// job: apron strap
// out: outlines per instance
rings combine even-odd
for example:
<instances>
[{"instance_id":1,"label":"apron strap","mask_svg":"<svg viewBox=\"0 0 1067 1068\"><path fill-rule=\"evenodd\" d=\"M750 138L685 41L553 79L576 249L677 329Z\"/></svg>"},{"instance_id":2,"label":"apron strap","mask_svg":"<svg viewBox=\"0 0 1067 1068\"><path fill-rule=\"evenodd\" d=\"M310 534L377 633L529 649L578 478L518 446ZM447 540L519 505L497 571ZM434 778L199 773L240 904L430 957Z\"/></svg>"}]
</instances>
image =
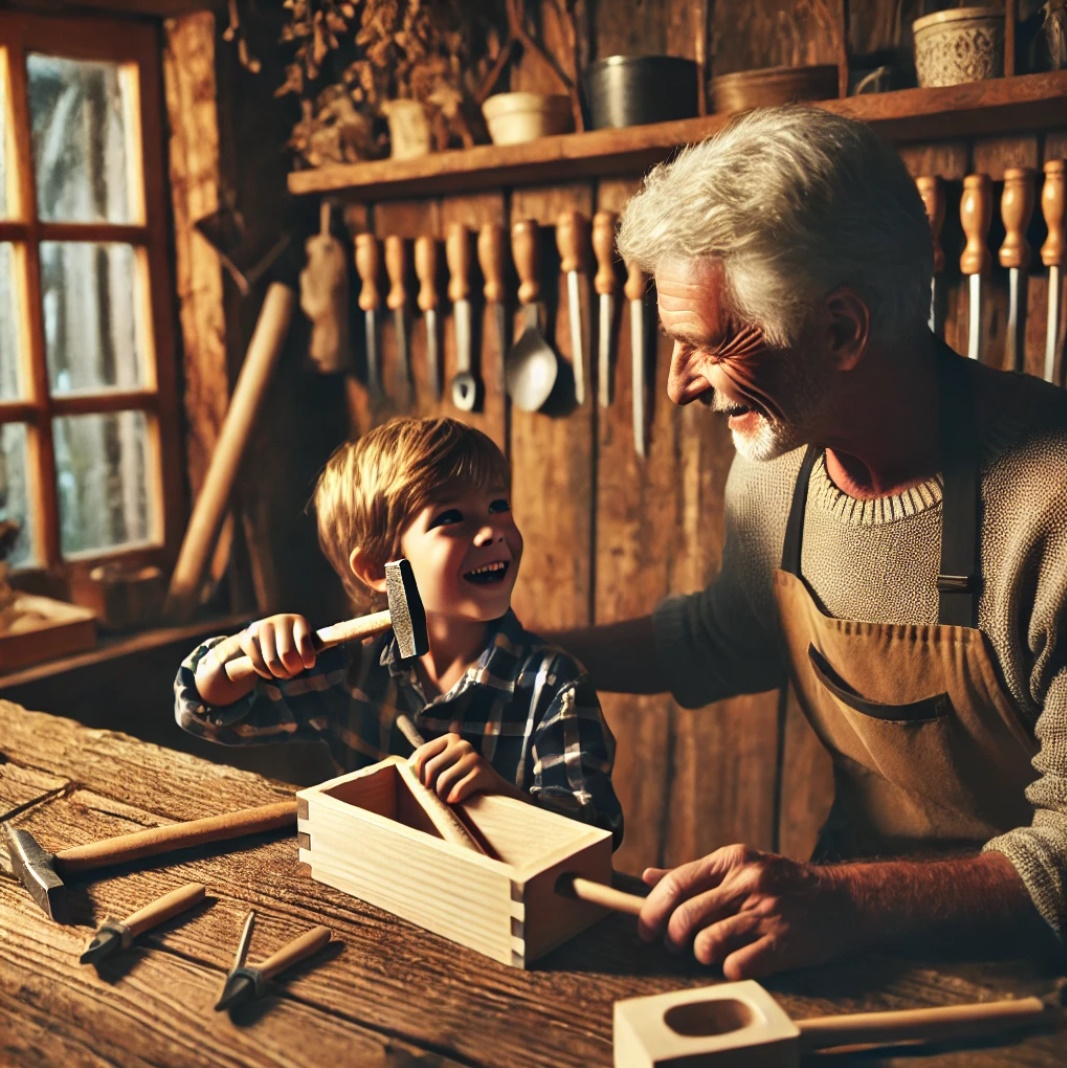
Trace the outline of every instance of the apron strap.
<instances>
[{"instance_id":1,"label":"apron strap","mask_svg":"<svg viewBox=\"0 0 1067 1068\"><path fill-rule=\"evenodd\" d=\"M937 355L943 482L941 559L937 585L939 593L939 624L976 627L979 591L978 542L980 525L979 502L978 436L975 424L973 390L963 359L945 347Z\"/></svg>"},{"instance_id":2,"label":"apron strap","mask_svg":"<svg viewBox=\"0 0 1067 1068\"><path fill-rule=\"evenodd\" d=\"M941 559L937 585L939 596L938 624L976 627L979 590L978 552L979 506L978 437L974 419L973 390L963 359L942 343L935 358L939 392L939 409L943 482ZM804 520L810 476L821 449L809 444L797 476L784 540L781 569L801 579L801 554Z\"/></svg>"}]
</instances>

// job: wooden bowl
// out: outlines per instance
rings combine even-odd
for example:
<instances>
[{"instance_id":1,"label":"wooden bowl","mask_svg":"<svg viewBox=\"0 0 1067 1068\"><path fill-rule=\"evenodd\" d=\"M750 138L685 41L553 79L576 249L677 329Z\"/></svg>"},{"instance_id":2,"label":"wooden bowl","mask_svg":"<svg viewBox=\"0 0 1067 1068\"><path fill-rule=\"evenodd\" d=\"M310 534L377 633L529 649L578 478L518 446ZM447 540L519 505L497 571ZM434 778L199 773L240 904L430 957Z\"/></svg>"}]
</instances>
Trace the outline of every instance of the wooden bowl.
<instances>
[{"instance_id":1,"label":"wooden bowl","mask_svg":"<svg viewBox=\"0 0 1067 1068\"><path fill-rule=\"evenodd\" d=\"M766 106L773 106L799 101L831 99L838 97L838 66L831 64L803 67L779 67L737 72L718 76L711 80L710 87L716 113L731 113Z\"/></svg>"},{"instance_id":2,"label":"wooden bowl","mask_svg":"<svg viewBox=\"0 0 1067 1068\"><path fill-rule=\"evenodd\" d=\"M526 92L509 92L491 95L481 106L493 144L512 144L532 141L542 137L573 131L573 117L570 97L564 94L545 95Z\"/></svg>"},{"instance_id":3,"label":"wooden bowl","mask_svg":"<svg viewBox=\"0 0 1067 1068\"><path fill-rule=\"evenodd\" d=\"M1005 25L1003 11L990 7L970 7L942 11L914 20L913 27L916 71L919 87L949 86L999 77L1003 75Z\"/></svg>"}]
</instances>

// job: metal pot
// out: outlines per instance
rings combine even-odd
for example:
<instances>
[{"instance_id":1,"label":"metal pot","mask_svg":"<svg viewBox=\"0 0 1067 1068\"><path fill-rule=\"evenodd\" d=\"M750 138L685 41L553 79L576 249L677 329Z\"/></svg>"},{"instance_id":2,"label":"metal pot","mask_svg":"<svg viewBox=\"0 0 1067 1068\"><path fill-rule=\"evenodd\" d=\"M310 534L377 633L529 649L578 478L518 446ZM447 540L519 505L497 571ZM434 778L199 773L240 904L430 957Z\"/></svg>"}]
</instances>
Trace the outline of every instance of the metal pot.
<instances>
[{"instance_id":1,"label":"metal pot","mask_svg":"<svg viewBox=\"0 0 1067 1068\"><path fill-rule=\"evenodd\" d=\"M694 61L674 56L626 56L616 55L596 62L587 69L583 76L589 108L591 128L624 127L695 117L698 113L698 67Z\"/></svg>"}]
</instances>

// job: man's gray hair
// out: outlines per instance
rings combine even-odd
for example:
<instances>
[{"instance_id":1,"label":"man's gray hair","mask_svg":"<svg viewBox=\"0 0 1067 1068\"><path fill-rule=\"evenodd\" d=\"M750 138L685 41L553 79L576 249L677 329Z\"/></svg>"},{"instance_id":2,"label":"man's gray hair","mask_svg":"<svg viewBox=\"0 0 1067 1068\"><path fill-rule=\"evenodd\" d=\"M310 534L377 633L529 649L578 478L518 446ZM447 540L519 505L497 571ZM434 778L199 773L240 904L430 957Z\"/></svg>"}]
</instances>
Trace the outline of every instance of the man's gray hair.
<instances>
[{"instance_id":1,"label":"man's gray hair","mask_svg":"<svg viewBox=\"0 0 1067 1068\"><path fill-rule=\"evenodd\" d=\"M914 337L928 316L932 270L932 238L921 198L899 155L865 125L814 107L788 106L753 110L700 144L686 148L672 161L656 166L623 213L617 240L620 255L652 273L669 260L721 260L725 271L727 308L743 321L761 327L771 345L795 344L816 301L837 286L850 285L865 301L871 314L871 338L884 344Z\"/></svg>"}]
</instances>

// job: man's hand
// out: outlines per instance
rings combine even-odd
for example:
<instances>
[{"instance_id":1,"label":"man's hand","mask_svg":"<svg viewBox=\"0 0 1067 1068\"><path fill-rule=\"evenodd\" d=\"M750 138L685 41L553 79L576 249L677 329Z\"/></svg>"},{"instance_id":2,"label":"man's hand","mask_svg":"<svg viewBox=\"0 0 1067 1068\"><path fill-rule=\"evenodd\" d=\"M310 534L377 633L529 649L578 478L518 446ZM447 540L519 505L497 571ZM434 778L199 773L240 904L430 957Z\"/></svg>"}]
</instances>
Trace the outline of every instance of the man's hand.
<instances>
[{"instance_id":1,"label":"man's hand","mask_svg":"<svg viewBox=\"0 0 1067 1068\"><path fill-rule=\"evenodd\" d=\"M643 880L654 887L640 913L638 931L647 942L663 935L667 948L683 953L691 943L695 958L706 964L720 964L728 980L759 977L790 968L814 964L859 949L862 941L842 869L815 867L739 845L731 845L675 869L645 869Z\"/></svg>"},{"instance_id":2,"label":"man's hand","mask_svg":"<svg viewBox=\"0 0 1067 1068\"><path fill-rule=\"evenodd\" d=\"M414 752L412 760L417 775L426 786L434 790L441 799L451 804L458 803L477 793L498 793L515 794L515 787L497 773L490 763L473 749L470 743L457 734L449 733L425 743Z\"/></svg>"}]
</instances>

